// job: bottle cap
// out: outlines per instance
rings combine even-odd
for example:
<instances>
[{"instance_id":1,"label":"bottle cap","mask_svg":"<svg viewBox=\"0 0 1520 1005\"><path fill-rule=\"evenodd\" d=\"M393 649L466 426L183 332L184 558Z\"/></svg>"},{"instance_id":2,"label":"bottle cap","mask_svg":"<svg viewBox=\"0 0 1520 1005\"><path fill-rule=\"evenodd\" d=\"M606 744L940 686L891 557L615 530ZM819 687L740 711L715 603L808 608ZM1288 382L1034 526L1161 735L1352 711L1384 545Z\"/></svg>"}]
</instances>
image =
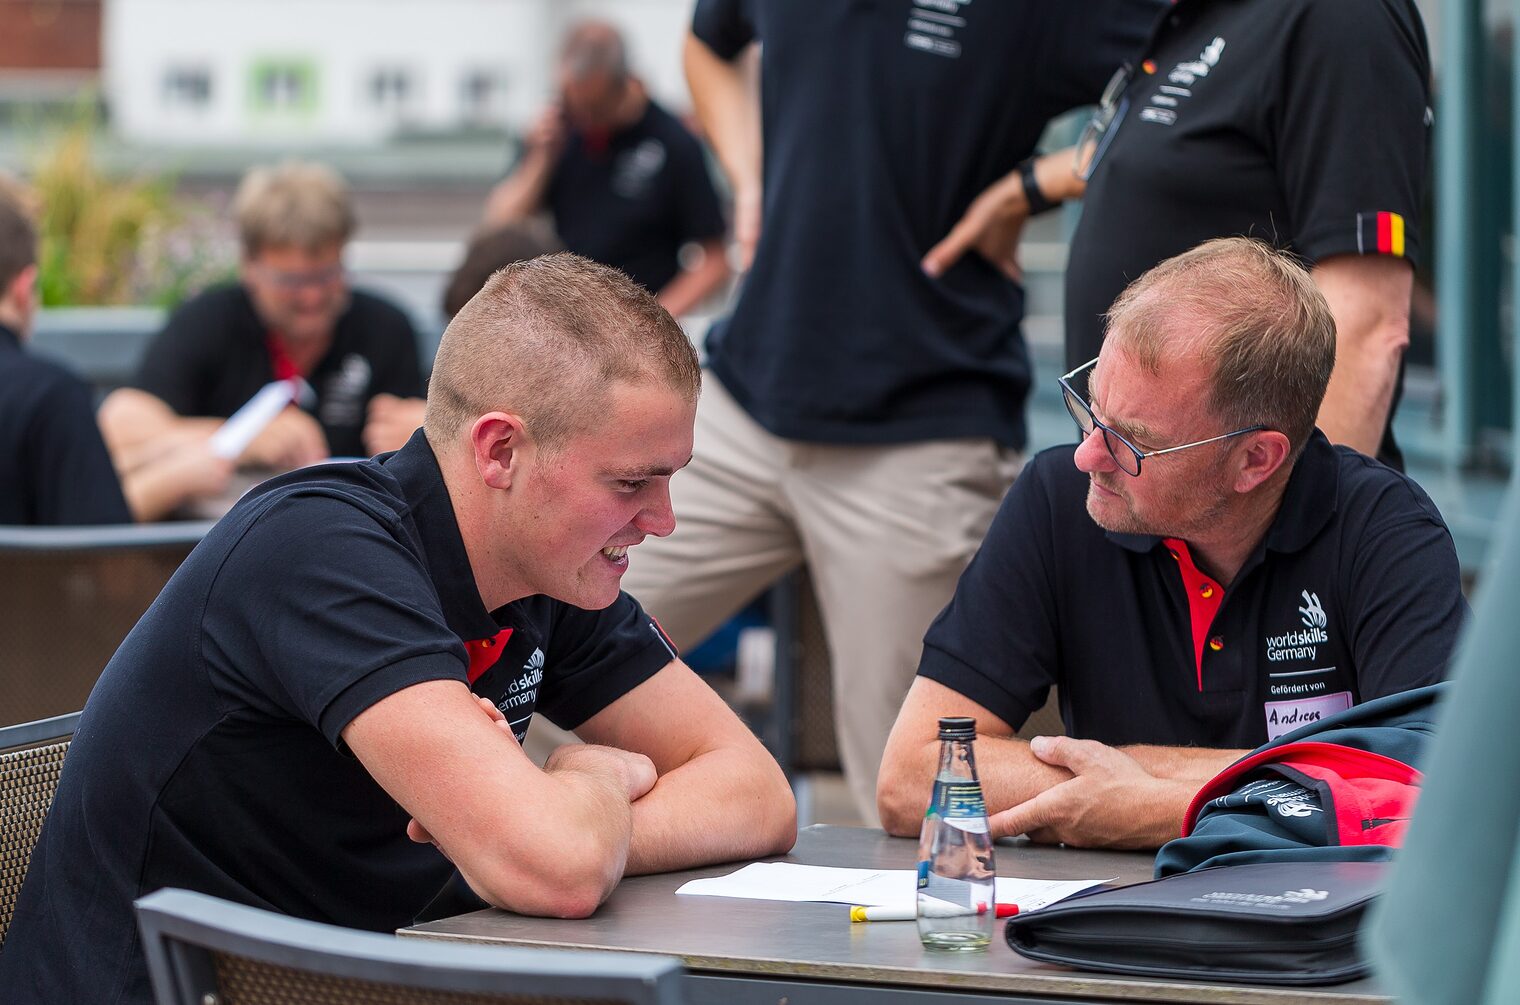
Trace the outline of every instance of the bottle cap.
<instances>
[{"instance_id":1,"label":"bottle cap","mask_svg":"<svg viewBox=\"0 0 1520 1005\"><path fill-rule=\"evenodd\" d=\"M971 717L955 716L953 717L943 717L939 719L939 739L944 740L974 740L976 736L975 720Z\"/></svg>"}]
</instances>

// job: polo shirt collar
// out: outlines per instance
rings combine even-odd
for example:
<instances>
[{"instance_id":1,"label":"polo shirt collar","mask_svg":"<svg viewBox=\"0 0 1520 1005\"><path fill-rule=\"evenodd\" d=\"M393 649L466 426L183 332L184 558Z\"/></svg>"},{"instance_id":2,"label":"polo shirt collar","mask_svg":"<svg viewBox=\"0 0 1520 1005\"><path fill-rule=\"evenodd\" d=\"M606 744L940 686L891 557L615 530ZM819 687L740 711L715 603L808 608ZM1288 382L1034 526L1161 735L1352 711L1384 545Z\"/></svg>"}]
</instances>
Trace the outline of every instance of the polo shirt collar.
<instances>
[{"instance_id":1,"label":"polo shirt collar","mask_svg":"<svg viewBox=\"0 0 1520 1005\"><path fill-rule=\"evenodd\" d=\"M1335 515L1340 474L1335 449L1317 428L1295 464L1284 492L1282 501L1265 538L1265 548L1281 553L1294 553L1307 546ZM1106 538L1123 548L1136 553L1148 553L1163 543L1160 536L1106 532Z\"/></svg>"},{"instance_id":2,"label":"polo shirt collar","mask_svg":"<svg viewBox=\"0 0 1520 1005\"><path fill-rule=\"evenodd\" d=\"M434 452L422 429L418 429L400 450L380 458L380 463L399 483L403 498L407 503L423 549L425 565L439 597L448 626L461 640L493 639L502 627L483 605L458 525L456 515Z\"/></svg>"},{"instance_id":3,"label":"polo shirt collar","mask_svg":"<svg viewBox=\"0 0 1520 1005\"><path fill-rule=\"evenodd\" d=\"M0 350L7 349L17 351L21 351L21 340L19 334L13 330L3 325L0 325Z\"/></svg>"}]
</instances>

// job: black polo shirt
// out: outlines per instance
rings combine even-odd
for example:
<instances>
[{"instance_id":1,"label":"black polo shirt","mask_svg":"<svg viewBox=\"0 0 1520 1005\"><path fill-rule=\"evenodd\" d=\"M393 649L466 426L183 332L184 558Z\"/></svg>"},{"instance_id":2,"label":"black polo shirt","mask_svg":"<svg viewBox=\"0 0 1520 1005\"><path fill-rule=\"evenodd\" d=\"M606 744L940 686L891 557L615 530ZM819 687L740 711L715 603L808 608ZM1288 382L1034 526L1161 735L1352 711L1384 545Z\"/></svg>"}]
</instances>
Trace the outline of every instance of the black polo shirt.
<instances>
[{"instance_id":1,"label":"black polo shirt","mask_svg":"<svg viewBox=\"0 0 1520 1005\"><path fill-rule=\"evenodd\" d=\"M18 334L0 325L0 525L94 525L128 523L132 519L95 419L93 394L87 385L61 366L23 351Z\"/></svg>"},{"instance_id":2,"label":"black polo shirt","mask_svg":"<svg viewBox=\"0 0 1520 1005\"><path fill-rule=\"evenodd\" d=\"M1254 748L1272 737L1359 702L1441 680L1466 612L1453 542L1434 504L1410 479L1316 433L1292 471L1279 512L1228 590L1193 566L1185 542L1104 532L1085 512L1088 477L1073 465L1073 446L1047 449L1029 463L1011 490L950 604L928 630L919 673L969 697L1017 729L1056 686L1068 735L1109 743Z\"/></svg>"},{"instance_id":3,"label":"black polo shirt","mask_svg":"<svg viewBox=\"0 0 1520 1005\"><path fill-rule=\"evenodd\" d=\"M1032 372L1021 330L1024 290L977 253L969 253L937 280L920 270L921 256L948 234L977 196L1031 154L1048 120L1070 108L1095 101L1116 66L1139 46L1155 16L1154 0L1023 0L805 4L789 0L698 0L692 31L721 58L733 58L754 40L762 43L763 215L759 245L731 316L713 326L706 345L713 372L750 416L778 437L838 443L886 443L987 436L1016 448L1027 439L1023 408Z\"/></svg>"},{"instance_id":4,"label":"black polo shirt","mask_svg":"<svg viewBox=\"0 0 1520 1005\"><path fill-rule=\"evenodd\" d=\"M535 709L571 729L670 663L675 652L637 603L625 594L603 611L584 611L538 595L489 613L484 609L434 455L420 430L403 449L372 461L310 468L267 482L235 507L191 554L107 666L87 705L0 959L0 982L6 1002L149 1002L149 991L131 905L134 898L164 886L183 887L299 917L380 932L408 924L450 877L451 866L436 849L405 837L408 815L340 745L341 732L360 712L389 694L428 680L472 680L471 689L499 704L521 737Z\"/></svg>"},{"instance_id":5,"label":"black polo shirt","mask_svg":"<svg viewBox=\"0 0 1520 1005\"><path fill-rule=\"evenodd\" d=\"M546 199L560 238L568 250L619 269L656 294L681 271L679 252L685 244L721 238L725 231L724 219L700 144L679 121L651 100L642 116L630 126L609 135L594 137L572 131L550 178Z\"/></svg>"},{"instance_id":6,"label":"black polo shirt","mask_svg":"<svg viewBox=\"0 0 1520 1005\"><path fill-rule=\"evenodd\" d=\"M1415 259L1421 247L1418 229L1430 150L1430 61L1422 21L1411 0L1179 0L1140 54L1110 140L1089 181L1066 272L1066 366L1071 369L1099 355L1104 315L1125 286L1156 264L1213 237L1244 235L1260 238L1300 255L1308 265L1341 254L1384 254ZM1385 459L1398 458L1389 438Z\"/></svg>"},{"instance_id":7,"label":"black polo shirt","mask_svg":"<svg viewBox=\"0 0 1520 1005\"><path fill-rule=\"evenodd\" d=\"M182 416L229 417L277 374L269 346L269 332L241 284L211 288L181 305L149 346L132 386L159 397ZM367 455L361 438L370 399L385 392L402 397L420 397L424 394L415 333L406 315L385 300L361 291L352 291L349 306L336 322L331 347L306 378L317 394L310 409L323 428L332 456L351 457Z\"/></svg>"}]
</instances>

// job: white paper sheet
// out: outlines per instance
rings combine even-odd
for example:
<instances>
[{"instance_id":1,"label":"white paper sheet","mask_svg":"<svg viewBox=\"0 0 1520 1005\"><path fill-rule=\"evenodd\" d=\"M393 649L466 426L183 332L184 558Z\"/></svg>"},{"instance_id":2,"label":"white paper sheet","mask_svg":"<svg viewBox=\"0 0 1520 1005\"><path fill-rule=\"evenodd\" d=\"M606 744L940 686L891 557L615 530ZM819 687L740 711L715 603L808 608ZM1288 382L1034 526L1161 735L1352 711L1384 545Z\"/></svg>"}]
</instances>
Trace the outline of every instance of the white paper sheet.
<instances>
[{"instance_id":1,"label":"white paper sheet","mask_svg":"<svg viewBox=\"0 0 1520 1005\"><path fill-rule=\"evenodd\" d=\"M302 389L302 382L295 380L273 381L263 387L217 429L209 439L209 448L214 455L231 460L236 459L288 404L296 400Z\"/></svg>"},{"instance_id":2,"label":"white paper sheet","mask_svg":"<svg viewBox=\"0 0 1520 1005\"><path fill-rule=\"evenodd\" d=\"M879 870L810 866L791 863L752 863L727 876L689 881L678 890L677 894L798 902L827 902L869 906L913 904L916 892L916 873L912 870ZM1018 904L1021 914L1042 908L1109 879L1035 880L999 876L996 880L996 902Z\"/></svg>"}]
</instances>

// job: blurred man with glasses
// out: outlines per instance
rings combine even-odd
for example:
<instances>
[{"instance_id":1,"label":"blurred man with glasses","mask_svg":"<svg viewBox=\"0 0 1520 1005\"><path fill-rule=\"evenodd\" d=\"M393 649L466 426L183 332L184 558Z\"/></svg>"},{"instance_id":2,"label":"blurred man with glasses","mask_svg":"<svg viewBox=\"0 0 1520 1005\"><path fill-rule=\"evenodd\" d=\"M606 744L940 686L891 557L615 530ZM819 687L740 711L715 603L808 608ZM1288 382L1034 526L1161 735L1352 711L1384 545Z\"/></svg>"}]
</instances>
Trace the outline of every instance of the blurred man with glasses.
<instances>
[{"instance_id":1,"label":"blurred man with glasses","mask_svg":"<svg viewBox=\"0 0 1520 1005\"><path fill-rule=\"evenodd\" d=\"M351 290L341 257L356 222L347 185L331 170L318 164L287 162L253 169L244 177L233 203L243 249L238 282L209 289L181 305L149 347L133 382L104 401L99 420L132 502L134 480L152 468L174 463L184 476L134 506L140 518L159 515L190 499L219 492L214 456L204 447L211 434L265 385L276 380L303 378L315 394L302 408L291 404L237 458L241 466L283 470L334 456L358 456L399 447L415 425L390 444L368 444L365 429L389 403L421 398L423 390L415 333L401 310L375 295Z\"/></svg>"},{"instance_id":2,"label":"blurred man with glasses","mask_svg":"<svg viewBox=\"0 0 1520 1005\"><path fill-rule=\"evenodd\" d=\"M978 721L980 762L995 833L1086 846L1154 847L1177 835L1184 812L1200 784L1251 748L1362 701L1440 680L1466 609L1453 542L1436 508L1412 480L1348 448L1333 446L1314 425L1335 360L1335 322L1308 271L1262 242L1230 237L1209 242L1156 266L1114 302L1101 355L1059 380L1081 442L1036 456L1011 491L950 604L928 631L917 678L889 741L878 787L882 822L892 833L916 833L933 783L937 717L968 714ZM1013 734L1045 700L1057 687L1067 736L1018 739Z\"/></svg>"}]
</instances>

